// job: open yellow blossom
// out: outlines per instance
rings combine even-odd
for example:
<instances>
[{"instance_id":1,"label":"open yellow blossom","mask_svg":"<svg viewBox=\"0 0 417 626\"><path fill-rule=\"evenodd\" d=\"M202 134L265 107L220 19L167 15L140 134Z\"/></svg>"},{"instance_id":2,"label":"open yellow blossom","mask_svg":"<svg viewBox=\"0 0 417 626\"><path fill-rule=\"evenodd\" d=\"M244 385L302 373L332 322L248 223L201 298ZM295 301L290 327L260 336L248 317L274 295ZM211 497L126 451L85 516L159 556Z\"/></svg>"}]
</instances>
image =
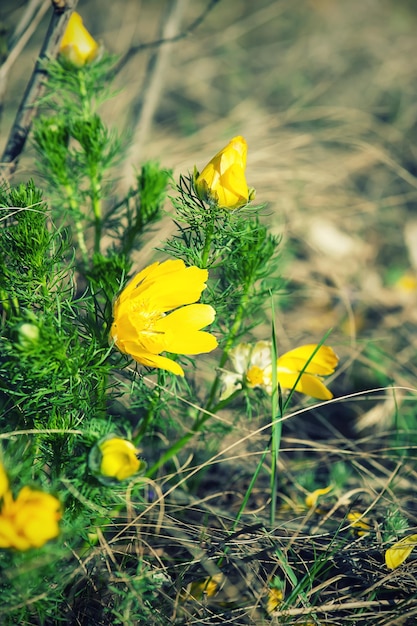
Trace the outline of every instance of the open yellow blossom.
<instances>
[{"instance_id":1,"label":"open yellow blossom","mask_svg":"<svg viewBox=\"0 0 417 626\"><path fill-rule=\"evenodd\" d=\"M417 545L417 534L413 534L404 537L400 540L395 543L389 548L385 551L385 560L386 566L390 569L395 569L401 565L408 557Z\"/></svg>"},{"instance_id":2,"label":"open yellow blossom","mask_svg":"<svg viewBox=\"0 0 417 626\"><path fill-rule=\"evenodd\" d=\"M40 547L50 540L58 536L59 532L58 523L61 517L59 500L51 495L26 486L21 489L15 501L10 491L4 492L0 513L0 548L13 548L22 551L35 547Z\"/></svg>"},{"instance_id":3,"label":"open yellow blossom","mask_svg":"<svg viewBox=\"0 0 417 626\"><path fill-rule=\"evenodd\" d=\"M245 174L247 151L247 145L245 139L240 136L236 136L219 152L211 160L204 168L201 173L195 172L194 184L197 195L202 199L223 208L234 209L241 207L249 202L254 196L254 190L249 189L246 181Z\"/></svg>"},{"instance_id":4,"label":"open yellow blossom","mask_svg":"<svg viewBox=\"0 0 417 626\"><path fill-rule=\"evenodd\" d=\"M322 382L322 377L327 376L333 373L338 363L338 358L332 348L324 345L308 344L297 348L284 354L277 359L277 379L281 389L295 390L311 397L324 400L331 399L333 395ZM234 372L225 371L222 377L223 389L220 400L225 399L238 389L244 387L254 388L258 387L262 388L268 393L272 393L272 373L271 342L261 341L254 344L242 343L229 352L229 356L234 368Z\"/></svg>"},{"instance_id":5,"label":"open yellow blossom","mask_svg":"<svg viewBox=\"0 0 417 626\"><path fill-rule=\"evenodd\" d=\"M103 441L99 446L101 453L101 457L100 472L105 476L121 481L126 479L138 472L142 464L137 457L137 450L131 441L117 437L112 437Z\"/></svg>"},{"instance_id":6,"label":"open yellow blossom","mask_svg":"<svg viewBox=\"0 0 417 626\"><path fill-rule=\"evenodd\" d=\"M116 299L113 310L114 320L109 335L121 352L131 355L136 361L146 366L167 370L177 375L185 375L182 367L172 359L161 355L162 352L191 355L209 352L217 348L217 341L213 335L201 330L215 319L215 310L209 305L196 303L205 288L208 272L195 266L186 267L182 260L169 260L161 263L157 262L147 267L135 276Z\"/></svg>"},{"instance_id":7,"label":"open yellow blossom","mask_svg":"<svg viewBox=\"0 0 417 626\"><path fill-rule=\"evenodd\" d=\"M73 12L69 20L60 45L60 54L74 65L80 67L92 61L97 55L99 48L98 44L83 25L83 21L81 17L77 12Z\"/></svg>"}]
</instances>

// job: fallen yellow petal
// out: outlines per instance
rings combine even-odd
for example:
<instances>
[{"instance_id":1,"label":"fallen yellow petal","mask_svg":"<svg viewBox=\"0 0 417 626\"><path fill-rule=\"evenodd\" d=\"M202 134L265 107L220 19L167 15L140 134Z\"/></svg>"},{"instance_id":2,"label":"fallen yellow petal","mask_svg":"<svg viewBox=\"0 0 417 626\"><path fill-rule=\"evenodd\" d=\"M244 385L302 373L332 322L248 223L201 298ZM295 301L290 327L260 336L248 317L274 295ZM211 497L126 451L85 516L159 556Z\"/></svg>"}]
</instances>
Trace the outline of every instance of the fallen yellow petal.
<instances>
[{"instance_id":1,"label":"fallen yellow petal","mask_svg":"<svg viewBox=\"0 0 417 626\"><path fill-rule=\"evenodd\" d=\"M316 506L319 497L328 493L333 489L333 485L329 485L328 487L324 488L320 488L315 490L307 495L305 499L305 503L307 507L312 508Z\"/></svg>"},{"instance_id":2,"label":"fallen yellow petal","mask_svg":"<svg viewBox=\"0 0 417 626\"><path fill-rule=\"evenodd\" d=\"M405 536L390 547L390 548L386 550L385 555L385 560L386 566L390 569L395 569L399 567L408 557L412 551L417 545L417 534Z\"/></svg>"}]
</instances>

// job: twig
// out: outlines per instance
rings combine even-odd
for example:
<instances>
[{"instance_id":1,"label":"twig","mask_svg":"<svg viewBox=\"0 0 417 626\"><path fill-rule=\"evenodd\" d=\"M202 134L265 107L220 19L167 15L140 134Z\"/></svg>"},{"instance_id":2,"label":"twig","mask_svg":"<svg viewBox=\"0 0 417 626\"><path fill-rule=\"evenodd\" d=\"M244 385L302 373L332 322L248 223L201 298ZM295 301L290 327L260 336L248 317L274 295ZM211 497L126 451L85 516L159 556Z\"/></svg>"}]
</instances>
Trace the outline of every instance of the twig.
<instances>
[{"instance_id":1,"label":"twig","mask_svg":"<svg viewBox=\"0 0 417 626\"><path fill-rule=\"evenodd\" d=\"M29 0L29 1L22 16L13 32L8 41L8 47L9 51L13 49L17 44L27 30L30 29L32 23L36 18L37 13L43 8L43 4L49 5L48 0Z\"/></svg>"},{"instance_id":2,"label":"twig","mask_svg":"<svg viewBox=\"0 0 417 626\"><path fill-rule=\"evenodd\" d=\"M195 30L205 19L210 12L221 0L210 0L203 12L183 31L173 36L164 36L158 39L131 47L121 58L115 66L114 71L115 74L121 70L133 56L142 51L147 49L159 47L162 45L177 42L185 38Z\"/></svg>"},{"instance_id":3,"label":"twig","mask_svg":"<svg viewBox=\"0 0 417 626\"><path fill-rule=\"evenodd\" d=\"M29 133L32 121L37 109L37 103L44 89L46 74L43 63L48 58L54 58L58 55L59 46L63 33L71 15L79 0L52 0L53 12L41 51L17 113L8 141L1 160L0 166L3 170L1 174L6 181L17 167L18 158L22 152Z\"/></svg>"},{"instance_id":4,"label":"twig","mask_svg":"<svg viewBox=\"0 0 417 626\"><path fill-rule=\"evenodd\" d=\"M17 26L9 43L9 50L8 55L4 62L0 68L0 111L2 106L7 86L7 79L10 71L19 56L41 20L48 9L49 5L49 0L32 0L29 4L22 18Z\"/></svg>"},{"instance_id":5,"label":"twig","mask_svg":"<svg viewBox=\"0 0 417 626\"><path fill-rule=\"evenodd\" d=\"M130 148L126 157L124 170L119 183L119 192L126 193L131 183L132 171L132 163L138 160L139 153L144 144L150 129L152 122L162 91L165 81L166 72L169 66L169 57L172 45L171 40L174 40L179 29L179 25L188 0L175 0L170 3L170 9L161 26L162 40L171 42L159 47L149 61L143 86L140 91L141 95L140 103L136 105L133 115L133 130Z\"/></svg>"}]
</instances>

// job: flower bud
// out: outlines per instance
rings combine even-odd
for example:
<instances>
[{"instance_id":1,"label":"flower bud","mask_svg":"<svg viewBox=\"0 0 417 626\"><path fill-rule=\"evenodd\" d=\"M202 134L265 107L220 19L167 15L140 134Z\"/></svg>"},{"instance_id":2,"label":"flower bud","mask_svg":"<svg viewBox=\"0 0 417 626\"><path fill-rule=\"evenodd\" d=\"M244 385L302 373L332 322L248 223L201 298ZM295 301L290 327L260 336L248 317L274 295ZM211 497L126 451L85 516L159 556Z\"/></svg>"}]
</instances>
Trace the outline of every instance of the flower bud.
<instances>
[{"instance_id":1,"label":"flower bud","mask_svg":"<svg viewBox=\"0 0 417 626\"><path fill-rule=\"evenodd\" d=\"M60 47L60 54L75 66L80 67L94 60L97 55L99 48L98 44L83 25L83 20L77 12L73 12L70 18L63 36Z\"/></svg>"},{"instance_id":2,"label":"flower bud","mask_svg":"<svg viewBox=\"0 0 417 626\"><path fill-rule=\"evenodd\" d=\"M244 206L254 197L254 190L248 188L245 176L247 145L245 139L240 136L236 136L205 166L201 173L195 172L194 177L194 185L197 196L202 200L209 202L222 208L235 209Z\"/></svg>"},{"instance_id":3,"label":"flower bud","mask_svg":"<svg viewBox=\"0 0 417 626\"><path fill-rule=\"evenodd\" d=\"M18 338L20 346L24 349L28 349L38 343L39 337L39 327L32 323L24 323L19 326L18 332Z\"/></svg>"},{"instance_id":4,"label":"flower bud","mask_svg":"<svg viewBox=\"0 0 417 626\"><path fill-rule=\"evenodd\" d=\"M91 451L89 461L90 468L96 473L99 478L104 478L104 483L107 479L119 481L122 481L136 474L145 464L137 458L138 451L131 441L111 435L101 440Z\"/></svg>"}]
</instances>

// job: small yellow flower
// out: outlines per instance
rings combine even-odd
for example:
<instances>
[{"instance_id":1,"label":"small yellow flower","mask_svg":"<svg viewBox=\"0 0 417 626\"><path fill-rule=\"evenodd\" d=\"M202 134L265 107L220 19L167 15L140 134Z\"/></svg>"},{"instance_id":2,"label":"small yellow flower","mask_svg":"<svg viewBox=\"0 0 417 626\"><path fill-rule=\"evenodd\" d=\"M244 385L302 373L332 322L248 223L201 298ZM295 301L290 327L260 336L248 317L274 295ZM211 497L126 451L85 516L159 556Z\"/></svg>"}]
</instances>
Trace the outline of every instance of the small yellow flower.
<instances>
[{"instance_id":1,"label":"small yellow flower","mask_svg":"<svg viewBox=\"0 0 417 626\"><path fill-rule=\"evenodd\" d=\"M312 508L316 507L317 503L318 500L320 496L328 494L333 488L333 485L329 485L328 487L324 488L320 488L315 490L307 495L305 499L305 503L308 508Z\"/></svg>"},{"instance_id":2,"label":"small yellow flower","mask_svg":"<svg viewBox=\"0 0 417 626\"><path fill-rule=\"evenodd\" d=\"M93 38L83 24L83 20L77 12L73 12L69 20L60 45L60 54L74 65L80 67L92 61L97 55L99 49L99 45Z\"/></svg>"},{"instance_id":3,"label":"small yellow flower","mask_svg":"<svg viewBox=\"0 0 417 626\"><path fill-rule=\"evenodd\" d=\"M417 534L413 534L404 537L400 540L393 544L390 548L386 550L385 555L385 560L386 566L390 569L395 569L399 567L408 557L411 553L413 549L417 546Z\"/></svg>"},{"instance_id":4,"label":"small yellow flower","mask_svg":"<svg viewBox=\"0 0 417 626\"><path fill-rule=\"evenodd\" d=\"M48 541L58 536L59 532L58 523L61 517L60 503L54 496L25 486L21 489L15 501L11 492L7 491L3 496L3 502L0 513L0 548L13 548L22 551L35 547L41 547Z\"/></svg>"},{"instance_id":5,"label":"small yellow flower","mask_svg":"<svg viewBox=\"0 0 417 626\"><path fill-rule=\"evenodd\" d=\"M282 389L292 389L314 398L326 400L331 399L333 395L322 382L321 377L327 376L333 373L338 363L338 358L332 348L324 345L308 344L295 349L284 354L277 359L277 380ZM260 387L270 394L272 390L272 375L271 342L260 341L254 344L241 343L228 354L236 372L225 372L222 378L223 385L222 400L228 397L235 391L243 386L251 388Z\"/></svg>"},{"instance_id":6,"label":"small yellow flower","mask_svg":"<svg viewBox=\"0 0 417 626\"><path fill-rule=\"evenodd\" d=\"M195 172L194 181L195 190L200 199L210 202L222 208L235 209L244 206L254 197L254 190L249 190L245 176L247 145L245 139L240 136L236 136L205 166L201 173Z\"/></svg>"},{"instance_id":7,"label":"small yellow flower","mask_svg":"<svg viewBox=\"0 0 417 626\"><path fill-rule=\"evenodd\" d=\"M100 471L102 475L122 481L137 473L143 463L137 458L137 450L132 442L119 437L112 437L103 441L98 445L101 452L101 458Z\"/></svg>"},{"instance_id":8,"label":"small yellow flower","mask_svg":"<svg viewBox=\"0 0 417 626\"><path fill-rule=\"evenodd\" d=\"M121 352L131 355L135 360L143 365L167 370L177 375L185 375L182 367L172 359L159 355L164 351L180 354L194 355L212 351L218 346L214 336L207 332L200 330L215 320L215 310L209 305L196 303L205 288L208 272L195 266L186 267L182 260L169 260L162 263L157 262L147 267L135 276L116 299L113 312L114 318L110 333L110 337Z\"/></svg>"}]
</instances>

